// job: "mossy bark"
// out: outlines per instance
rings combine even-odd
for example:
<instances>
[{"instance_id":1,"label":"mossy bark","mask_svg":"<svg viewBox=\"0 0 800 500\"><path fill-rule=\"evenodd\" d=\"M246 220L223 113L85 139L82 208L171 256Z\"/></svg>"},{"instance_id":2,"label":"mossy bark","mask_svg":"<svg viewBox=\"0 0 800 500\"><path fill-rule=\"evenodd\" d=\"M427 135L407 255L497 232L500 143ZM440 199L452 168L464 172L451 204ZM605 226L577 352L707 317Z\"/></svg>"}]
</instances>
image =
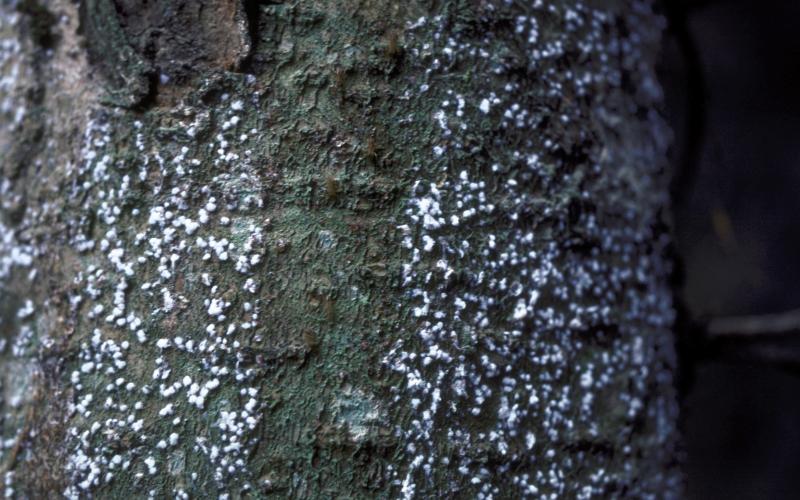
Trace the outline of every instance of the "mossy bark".
<instances>
[{"instance_id":1,"label":"mossy bark","mask_svg":"<svg viewBox=\"0 0 800 500\"><path fill-rule=\"evenodd\" d=\"M667 133L657 114L661 97L652 72L663 22L648 2L629 0L587 2L417 1L267 1L5 0L0 3L0 101L0 330L2 334L3 460L7 496L120 498L126 496L296 498L677 496L681 490L676 448L673 338L664 225Z\"/></svg>"}]
</instances>

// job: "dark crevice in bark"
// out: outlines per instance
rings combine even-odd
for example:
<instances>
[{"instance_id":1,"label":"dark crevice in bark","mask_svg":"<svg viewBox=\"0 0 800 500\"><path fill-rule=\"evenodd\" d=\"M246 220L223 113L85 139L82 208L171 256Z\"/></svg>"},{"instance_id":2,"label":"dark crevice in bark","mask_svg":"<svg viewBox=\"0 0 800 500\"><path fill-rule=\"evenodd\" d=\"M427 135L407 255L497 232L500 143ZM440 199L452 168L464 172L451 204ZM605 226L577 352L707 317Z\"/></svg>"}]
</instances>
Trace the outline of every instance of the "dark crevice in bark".
<instances>
[{"instance_id":1,"label":"dark crevice in bark","mask_svg":"<svg viewBox=\"0 0 800 500\"><path fill-rule=\"evenodd\" d=\"M247 21L247 27L251 48L248 54L242 60L239 66L238 71L242 73L251 74L255 73L254 57L257 51L255 49L259 42L260 24L262 13L261 9L263 5L276 4L282 4L282 1L260 0L242 0L244 14Z\"/></svg>"},{"instance_id":2,"label":"dark crevice in bark","mask_svg":"<svg viewBox=\"0 0 800 500\"><path fill-rule=\"evenodd\" d=\"M38 0L24 0L17 5L17 10L22 13L28 16L30 35L34 43L43 49L52 49L59 39L53 29L57 21L56 17L44 6Z\"/></svg>"}]
</instances>

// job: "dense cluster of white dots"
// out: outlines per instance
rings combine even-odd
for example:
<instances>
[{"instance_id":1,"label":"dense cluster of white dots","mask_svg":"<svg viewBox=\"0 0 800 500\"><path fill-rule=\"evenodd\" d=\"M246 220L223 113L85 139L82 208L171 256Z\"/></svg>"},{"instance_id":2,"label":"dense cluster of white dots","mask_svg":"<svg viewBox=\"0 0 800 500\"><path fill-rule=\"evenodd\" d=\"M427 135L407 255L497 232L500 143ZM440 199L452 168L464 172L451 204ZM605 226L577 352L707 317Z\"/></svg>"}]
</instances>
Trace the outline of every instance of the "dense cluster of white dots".
<instances>
[{"instance_id":1,"label":"dense cluster of white dots","mask_svg":"<svg viewBox=\"0 0 800 500\"><path fill-rule=\"evenodd\" d=\"M659 161L664 149L653 108L660 95L646 51L654 18L649 1L624 1L630 33L614 32L618 14L572 2L481 2L485 20L505 16L503 29L481 25L480 35L450 32L446 18L421 19L409 25L409 58L425 67L423 82L414 83L422 107L433 98L440 104L429 118L437 130L428 165L420 166L400 228L407 259L401 275L415 323L413 334L394 345L384 362L404 379L394 396L411 417L397 430L405 457L389 470L403 497L425 497L434 485L452 484L477 498L602 496L631 485L640 444L631 422L655 422L652 440L669 457L673 439L674 403L670 397L668 329L673 316L664 280L663 241L653 226L664 197ZM108 109L89 111L78 161L63 166L71 187L62 194L84 217L69 221L65 233L78 261L68 302L84 333L67 376L72 396L67 431L67 498L86 498L123 476L143 485L174 485L171 491L147 490L147 496L189 497L184 488L199 480L195 471L173 469L181 452L205 459L220 490L243 492L257 484L247 464L265 403L252 370L239 363L246 339L260 326L259 271L264 262L267 223L255 210L264 207L263 180L253 174L251 145L261 139L259 130L245 125L252 95L223 96L209 109L191 109L180 104L170 111L178 141L153 134L154 123L128 122L125 112ZM22 123L27 113L17 85L23 78L13 2L0 5L0 136ZM0 221L0 294L11 273L25 273L31 282L37 278L34 263L44 252L21 234L35 218L26 213L26 222L12 229ZM46 307L22 296L13 314L15 332L0 340L0 350L15 357L29 356L37 313ZM635 78L636 100L648 117L620 143L601 135L634 115L624 77ZM0 202L5 213L14 211L19 200L11 180L0 176ZM650 484L671 484L654 476L642 479L630 492L643 498L653 494ZM602 448L603 442L625 443L611 465ZM465 87L464 66L488 77ZM347 425L356 442L368 435L368 425ZM5 495L14 496L14 472L4 475ZM488 153L475 148L474 135L494 134L483 141ZM364 421L371 425L386 417L373 410ZM178 323L187 316L199 324L188 330ZM191 295L182 290L188 283L203 292ZM13 397L5 407L21 407L21 397ZM584 160L568 156L586 146ZM1 442L4 451L14 445L14 436Z\"/></svg>"},{"instance_id":2,"label":"dense cluster of white dots","mask_svg":"<svg viewBox=\"0 0 800 500\"><path fill-rule=\"evenodd\" d=\"M19 87L29 69L28 65L23 63L21 42L16 32L20 17L13 4L0 6L0 118L0 129L13 129L21 124L27 112Z\"/></svg>"},{"instance_id":3,"label":"dense cluster of white dots","mask_svg":"<svg viewBox=\"0 0 800 500\"><path fill-rule=\"evenodd\" d=\"M622 485L637 484L637 495L654 495L665 482L678 488L677 475L669 481L636 479L634 445L616 451L622 458L613 467L602 457L572 450L598 443L627 441L636 418L657 421L661 426L648 438L674 447L675 404L669 384L671 301L665 283L668 267L661 254L666 241L655 231L658 207L664 203L662 126L653 111L630 142L620 144L597 136L604 128L591 122L629 113L614 107L631 97L621 85L623 71L636 79L640 105L652 108L660 98L650 63L642 51L647 49L647 23L659 23L648 2L630 1L629 34L611 33L617 14L591 8L582 3L533 1L524 16L511 2L486 5L486 18L513 20L514 32L486 29L472 37L449 31L445 18L421 19L412 25L416 45L410 54L427 67L422 100L441 96L441 104L431 117L441 136L432 148L431 165L420 166L400 231L409 257L403 268L403 283L414 304L411 313L418 326L415 336L399 341L384 361L406 380L396 394L396 404L411 407L413 416L398 432L405 445L406 463L396 469L395 481L404 498L425 497L443 483L461 484L479 498L533 497L550 498L601 496ZM483 134L496 130L486 156L470 146L470 134ZM458 84L462 67L498 78L482 78L467 89ZM596 400L612 397L619 419L602 413ZM565 159L565 150L591 147L584 160ZM655 383L665 397L644 404ZM513 43L519 51L505 56L503 49ZM579 53L566 68L562 67L567 54ZM634 170L639 178L634 184L624 177ZM568 101L586 95L589 105ZM476 459L475 450L483 450L489 459ZM521 70L534 80L532 84L518 76Z\"/></svg>"},{"instance_id":4,"label":"dense cluster of white dots","mask_svg":"<svg viewBox=\"0 0 800 500\"><path fill-rule=\"evenodd\" d=\"M7 308L8 317L0 319L0 355L6 357L6 375L0 380L2 396L2 437L0 447L4 460L22 438L24 417L21 413L30 397L30 380L35 370L27 361L33 354L35 331L33 325L38 306L25 293L17 294L17 300L12 302L8 285L11 280L21 283L32 284L38 275L33 262L42 253L29 234L30 225L24 224L13 225L7 220L0 217L0 308ZM29 111L25 91L25 81L31 78L31 66L19 36L20 18L15 2L3 2L0 6L0 155L9 155L14 149L15 132L20 129ZM0 211L7 213L17 212L23 201L22 195L14 191L13 182L0 171ZM5 499L15 497L14 470L3 470L3 491ZM42 339L42 344L50 340Z\"/></svg>"},{"instance_id":5,"label":"dense cluster of white dots","mask_svg":"<svg viewBox=\"0 0 800 500\"><path fill-rule=\"evenodd\" d=\"M135 136L130 147L137 152L133 164L113 160L109 147L114 139L114 116L96 114L88 121L79 163L72 168L74 190L68 195L83 202L86 213L94 212L100 225L90 233L83 221L75 221L70 242L78 254L106 255L80 270L73 281L80 291L69 298L74 311L80 307L89 312L85 318L95 326L91 339L80 344L79 363L69 377L75 393L75 416L68 431L73 451L67 467L71 482L64 495L74 499L112 481L122 472L141 482L152 476L166 474L181 442L180 453L190 450L206 459L213 469L213 479L221 489L254 487L247 465L253 432L261 421L262 402L252 368L230 363L243 347L240 334L250 335L259 326L260 302L252 296L260 284L256 273L266 251L263 224L252 216L252 209L263 206L258 179L250 175L247 138L257 139L255 130L239 131L244 102L224 96L218 112L222 118L217 138L216 178L201 184L192 173L201 162L193 157L190 148L148 137L141 122L134 123ZM175 314L197 311L206 323L194 331L173 331L160 325L174 321ZM207 299L190 301L176 283L190 280L204 289ZM130 202L133 190L146 189L154 202L144 209ZM187 137L192 137L198 122L187 115L183 130ZM197 432L196 425L210 412L216 416L209 427ZM172 494L185 498L186 491L177 487ZM222 384L238 392L220 394ZM136 360L136 373L130 373L131 358ZM198 270L191 276L185 275L185 268ZM196 430L187 434L187 424ZM138 373L148 368L149 376Z\"/></svg>"}]
</instances>

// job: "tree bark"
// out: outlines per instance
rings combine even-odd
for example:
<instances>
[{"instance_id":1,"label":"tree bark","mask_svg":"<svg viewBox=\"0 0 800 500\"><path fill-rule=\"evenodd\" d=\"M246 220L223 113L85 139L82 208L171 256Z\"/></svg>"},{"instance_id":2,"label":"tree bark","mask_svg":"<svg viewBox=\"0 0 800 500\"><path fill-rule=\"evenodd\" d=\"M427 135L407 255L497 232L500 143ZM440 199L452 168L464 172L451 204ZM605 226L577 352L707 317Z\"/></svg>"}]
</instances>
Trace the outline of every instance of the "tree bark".
<instances>
[{"instance_id":1,"label":"tree bark","mask_svg":"<svg viewBox=\"0 0 800 500\"><path fill-rule=\"evenodd\" d=\"M648 0L441 1L51 0L0 0L0 333L2 337L2 470L10 497L349 498L675 497L681 493L676 424L675 362L666 224L668 131L657 112L662 96L653 71L664 22Z\"/></svg>"}]
</instances>

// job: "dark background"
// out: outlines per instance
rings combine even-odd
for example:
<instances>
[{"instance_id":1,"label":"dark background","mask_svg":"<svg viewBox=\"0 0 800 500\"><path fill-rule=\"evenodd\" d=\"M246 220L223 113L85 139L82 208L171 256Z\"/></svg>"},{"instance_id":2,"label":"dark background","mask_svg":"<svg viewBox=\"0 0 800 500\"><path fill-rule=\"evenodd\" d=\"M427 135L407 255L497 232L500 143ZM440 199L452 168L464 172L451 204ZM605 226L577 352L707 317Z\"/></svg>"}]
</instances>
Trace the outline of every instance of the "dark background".
<instances>
[{"instance_id":1,"label":"dark background","mask_svg":"<svg viewBox=\"0 0 800 500\"><path fill-rule=\"evenodd\" d=\"M668 118L675 133L673 161L679 171L674 190L674 229L683 280L679 296L694 319L726 315L761 314L800 308L800 0L760 0L664 1L670 26L661 66ZM697 365L683 408L689 499L800 499L800 377L777 368L748 363L732 364L712 361Z\"/></svg>"}]
</instances>

